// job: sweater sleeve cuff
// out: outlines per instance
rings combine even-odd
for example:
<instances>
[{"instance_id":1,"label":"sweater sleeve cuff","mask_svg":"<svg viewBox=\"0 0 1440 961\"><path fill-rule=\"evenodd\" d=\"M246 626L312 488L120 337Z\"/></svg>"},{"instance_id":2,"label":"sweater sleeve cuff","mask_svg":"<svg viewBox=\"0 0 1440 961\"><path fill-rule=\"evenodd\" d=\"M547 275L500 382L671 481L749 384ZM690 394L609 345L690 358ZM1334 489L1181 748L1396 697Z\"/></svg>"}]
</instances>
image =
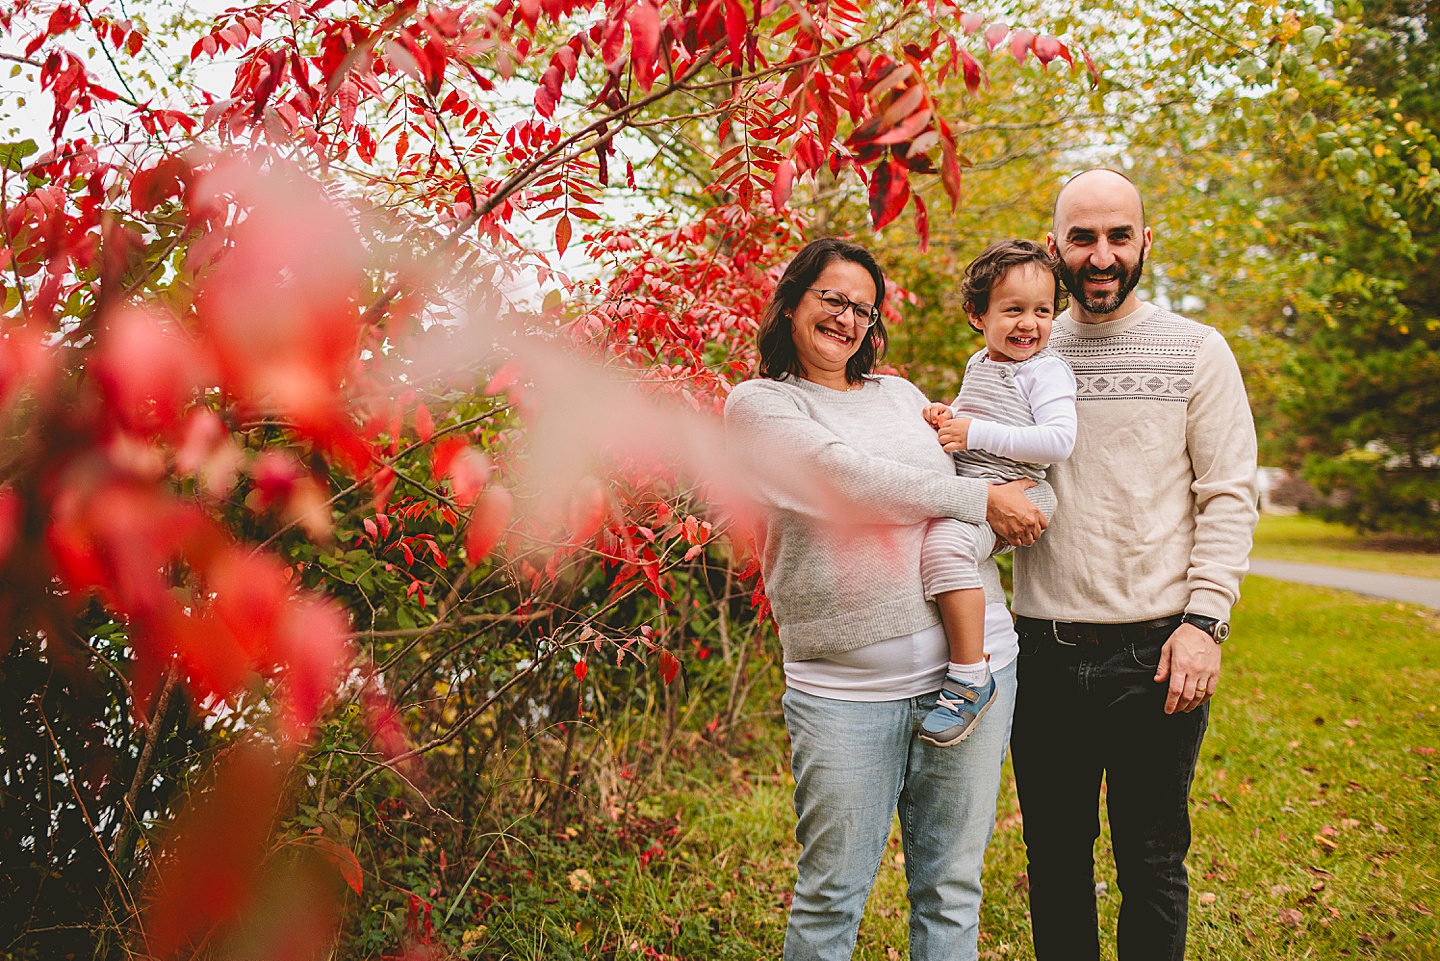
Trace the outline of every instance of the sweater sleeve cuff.
<instances>
[{"instance_id":1,"label":"sweater sleeve cuff","mask_svg":"<svg viewBox=\"0 0 1440 961\"><path fill-rule=\"evenodd\" d=\"M987 523L988 496L990 484L983 480L972 478L959 477L948 480L953 492L946 507L945 516L977 525Z\"/></svg>"},{"instance_id":2,"label":"sweater sleeve cuff","mask_svg":"<svg viewBox=\"0 0 1440 961\"><path fill-rule=\"evenodd\" d=\"M1223 621L1228 621L1231 613L1231 603L1227 595L1221 592L1213 590L1192 590L1190 600L1186 607L1186 612L1209 617L1213 617Z\"/></svg>"}]
</instances>

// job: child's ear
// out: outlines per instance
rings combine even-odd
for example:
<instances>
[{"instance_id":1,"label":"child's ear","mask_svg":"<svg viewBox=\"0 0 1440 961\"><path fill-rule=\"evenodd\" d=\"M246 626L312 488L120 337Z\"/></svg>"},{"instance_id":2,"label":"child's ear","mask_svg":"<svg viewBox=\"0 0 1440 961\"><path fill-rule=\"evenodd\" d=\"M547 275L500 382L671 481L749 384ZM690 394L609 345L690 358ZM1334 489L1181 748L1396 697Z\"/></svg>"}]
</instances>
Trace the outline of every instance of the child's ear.
<instances>
[{"instance_id":1,"label":"child's ear","mask_svg":"<svg viewBox=\"0 0 1440 961\"><path fill-rule=\"evenodd\" d=\"M967 313L967 320L969 324L975 331L983 333L983 325L980 321L980 318L973 314Z\"/></svg>"}]
</instances>

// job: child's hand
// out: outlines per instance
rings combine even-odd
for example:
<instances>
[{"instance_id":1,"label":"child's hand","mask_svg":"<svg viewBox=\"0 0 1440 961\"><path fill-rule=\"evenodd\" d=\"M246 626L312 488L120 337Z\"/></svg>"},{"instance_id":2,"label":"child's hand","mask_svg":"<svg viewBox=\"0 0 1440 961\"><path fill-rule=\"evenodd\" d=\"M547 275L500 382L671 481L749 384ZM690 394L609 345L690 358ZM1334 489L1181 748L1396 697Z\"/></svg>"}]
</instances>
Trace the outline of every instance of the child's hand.
<instances>
[{"instance_id":1,"label":"child's hand","mask_svg":"<svg viewBox=\"0 0 1440 961\"><path fill-rule=\"evenodd\" d=\"M938 427L938 439L944 451L950 453L967 450L968 434L971 419L963 417L953 417Z\"/></svg>"},{"instance_id":2,"label":"child's hand","mask_svg":"<svg viewBox=\"0 0 1440 961\"><path fill-rule=\"evenodd\" d=\"M949 406L941 403L931 403L924 409L923 416L929 425L937 428L952 418L953 412Z\"/></svg>"}]
</instances>

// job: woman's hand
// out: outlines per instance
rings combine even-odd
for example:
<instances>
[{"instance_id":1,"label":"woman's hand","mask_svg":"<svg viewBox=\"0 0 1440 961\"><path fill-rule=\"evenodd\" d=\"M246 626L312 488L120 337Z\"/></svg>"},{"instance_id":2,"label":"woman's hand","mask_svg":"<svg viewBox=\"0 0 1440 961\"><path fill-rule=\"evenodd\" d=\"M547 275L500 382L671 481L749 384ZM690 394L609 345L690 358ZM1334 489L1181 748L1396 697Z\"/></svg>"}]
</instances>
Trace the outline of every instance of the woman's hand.
<instances>
[{"instance_id":1,"label":"woman's hand","mask_svg":"<svg viewBox=\"0 0 1440 961\"><path fill-rule=\"evenodd\" d=\"M963 417L953 417L938 427L938 439L944 451L950 453L968 450L968 433L971 419Z\"/></svg>"},{"instance_id":2,"label":"woman's hand","mask_svg":"<svg viewBox=\"0 0 1440 961\"><path fill-rule=\"evenodd\" d=\"M949 406L941 403L931 403L923 411L924 418L930 426L938 428L952 418L953 412Z\"/></svg>"},{"instance_id":3,"label":"woman's hand","mask_svg":"<svg viewBox=\"0 0 1440 961\"><path fill-rule=\"evenodd\" d=\"M1048 525L1043 513L1025 496L1024 491L1036 484L1033 480L1024 479L999 485L990 485L987 497L986 521L998 536L1014 547L1029 546L1035 542Z\"/></svg>"}]
</instances>

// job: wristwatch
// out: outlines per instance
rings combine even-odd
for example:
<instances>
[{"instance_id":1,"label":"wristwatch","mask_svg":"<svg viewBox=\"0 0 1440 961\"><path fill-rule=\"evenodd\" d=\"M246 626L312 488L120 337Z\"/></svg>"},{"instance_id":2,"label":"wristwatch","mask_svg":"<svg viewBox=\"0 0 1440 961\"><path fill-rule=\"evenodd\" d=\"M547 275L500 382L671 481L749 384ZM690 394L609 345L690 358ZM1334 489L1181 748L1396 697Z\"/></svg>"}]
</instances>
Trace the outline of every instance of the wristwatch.
<instances>
[{"instance_id":1,"label":"wristwatch","mask_svg":"<svg viewBox=\"0 0 1440 961\"><path fill-rule=\"evenodd\" d=\"M1229 624L1216 618L1186 612L1182 615L1181 622L1193 625L1210 635L1217 644L1222 644L1229 637L1230 631Z\"/></svg>"}]
</instances>

